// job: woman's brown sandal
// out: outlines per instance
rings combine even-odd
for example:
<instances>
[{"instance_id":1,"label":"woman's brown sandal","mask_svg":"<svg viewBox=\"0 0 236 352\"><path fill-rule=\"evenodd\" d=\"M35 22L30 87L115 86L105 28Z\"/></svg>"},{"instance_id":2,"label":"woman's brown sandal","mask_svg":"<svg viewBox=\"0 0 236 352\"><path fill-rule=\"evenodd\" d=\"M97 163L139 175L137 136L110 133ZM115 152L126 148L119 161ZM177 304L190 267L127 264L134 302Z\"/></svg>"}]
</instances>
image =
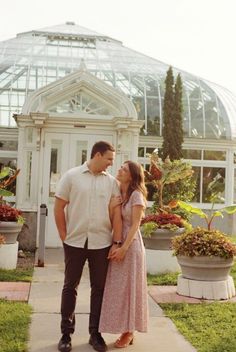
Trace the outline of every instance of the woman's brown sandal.
<instances>
[{"instance_id":1,"label":"woman's brown sandal","mask_svg":"<svg viewBox=\"0 0 236 352\"><path fill-rule=\"evenodd\" d=\"M117 348L124 348L128 347L128 346L133 344L133 340L134 338L133 333L126 332L128 333L124 333L119 337L121 338L117 339L114 345Z\"/></svg>"}]
</instances>

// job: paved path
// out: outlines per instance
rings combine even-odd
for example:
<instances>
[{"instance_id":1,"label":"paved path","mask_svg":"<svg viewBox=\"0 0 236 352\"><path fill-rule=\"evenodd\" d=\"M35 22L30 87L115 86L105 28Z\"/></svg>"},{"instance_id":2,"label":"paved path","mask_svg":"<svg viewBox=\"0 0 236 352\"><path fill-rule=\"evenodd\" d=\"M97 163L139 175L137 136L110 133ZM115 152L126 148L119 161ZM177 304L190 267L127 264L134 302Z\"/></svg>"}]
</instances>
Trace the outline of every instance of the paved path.
<instances>
[{"instance_id":1,"label":"paved path","mask_svg":"<svg viewBox=\"0 0 236 352\"><path fill-rule=\"evenodd\" d=\"M63 282L63 272L64 268L63 261L63 253L62 249L47 249L45 257L45 268L36 267L34 273L33 281L31 287L29 302L33 307L32 321L30 331L29 352L53 352L57 351L57 344L60 337L60 299ZM136 333L134 343L134 345L128 347L128 352L197 352L178 332L176 328L170 319L164 316L162 311L153 299L149 297L150 318L149 325L149 330L147 334ZM76 312L76 330L72 338L73 347L73 351L88 352L94 351L88 343L88 327L89 297L90 293L87 267L85 268L78 293L78 298ZM110 351L118 351L113 347L113 343L118 335L103 334Z\"/></svg>"}]
</instances>

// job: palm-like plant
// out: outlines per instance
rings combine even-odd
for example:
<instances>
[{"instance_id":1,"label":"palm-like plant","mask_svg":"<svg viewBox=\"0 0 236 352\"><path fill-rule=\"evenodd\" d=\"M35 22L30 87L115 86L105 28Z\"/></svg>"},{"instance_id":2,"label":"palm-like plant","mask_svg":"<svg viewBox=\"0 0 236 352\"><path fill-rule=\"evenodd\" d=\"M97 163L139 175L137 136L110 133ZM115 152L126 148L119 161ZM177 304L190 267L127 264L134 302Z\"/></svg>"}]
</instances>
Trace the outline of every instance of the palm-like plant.
<instances>
[{"instance_id":1,"label":"palm-like plant","mask_svg":"<svg viewBox=\"0 0 236 352\"><path fill-rule=\"evenodd\" d=\"M192 167L190 163L184 162L181 160L175 160L171 161L168 157L163 161L158 155L158 153L153 152L150 156L150 167L149 171L145 171L146 181L152 183L157 190L159 195L159 206L160 210L164 210L167 205L163 205L163 190L165 186L169 184L173 184L180 180L190 177L193 173Z\"/></svg>"}]
</instances>

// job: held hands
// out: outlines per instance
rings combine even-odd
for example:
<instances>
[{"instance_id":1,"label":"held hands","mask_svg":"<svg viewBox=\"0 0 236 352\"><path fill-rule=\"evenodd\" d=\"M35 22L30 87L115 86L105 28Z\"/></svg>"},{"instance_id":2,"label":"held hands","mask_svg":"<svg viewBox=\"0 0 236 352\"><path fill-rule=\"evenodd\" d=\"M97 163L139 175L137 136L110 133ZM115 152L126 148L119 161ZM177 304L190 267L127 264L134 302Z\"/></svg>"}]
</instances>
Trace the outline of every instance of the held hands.
<instances>
[{"instance_id":1,"label":"held hands","mask_svg":"<svg viewBox=\"0 0 236 352\"><path fill-rule=\"evenodd\" d=\"M120 247L117 247L117 245L113 245L110 250L108 255L108 259L113 260L119 262L123 260L126 254L127 250L124 246L124 245Z\"/></svg>"}]
</instances>

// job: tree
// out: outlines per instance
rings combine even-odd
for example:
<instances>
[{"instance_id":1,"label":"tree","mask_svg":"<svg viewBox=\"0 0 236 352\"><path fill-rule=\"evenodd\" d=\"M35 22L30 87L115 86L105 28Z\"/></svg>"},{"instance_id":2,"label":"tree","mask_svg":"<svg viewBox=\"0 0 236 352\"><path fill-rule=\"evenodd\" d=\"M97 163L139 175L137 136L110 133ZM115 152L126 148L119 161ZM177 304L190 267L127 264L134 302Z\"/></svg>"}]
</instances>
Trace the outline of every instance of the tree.
<instances>
[{"instance_id":1,"label":"tree","mask_svg":"<svg viewBox=\"0 0 236 352\"><path fill-rule=\"evenodd\" d=\"M165 83L165 90L163 110L163 125L162 134L163 138L162 151L162 160L165 160L168 155L171 161L178 160L182 158L183 129L182 122L182 82L180 74L177 77L175 85L174 80L172 67L170 67L167 72Z\"/></svg>"},{"instance_id":2,"label":"tree","mask_svg":"<svg viewBox=\"0 0 236 352\"><path fill-rule=\"evenodd\" d=\"M182 114L183 110L182 101L182 80L180 74L178 74L175 85L174 97L175 101L174 112L174 121L175 127L173 136L175 141L175 155L172 155L173 159L181 159L183 156L182 150L183 136L183 127Z\"/></svg>"},{"instance_id":3,"label":"tree","mask_svg":"<svg viewBox=\"0 0 236 352\"><path fill-rule=\"evenodd\" d=\"M165 83L164 105L163 106L163 123L162 134L163 138L162 149L162 160L164 161L168 155L170 159L173 160L172 155L174 151L174 144L172 139L173 135L173 131L172 130L174 127L174 108L175 104L174 93L174 80L172 67L170 67L167 72Z\"/></svg>"}]
</instances>

